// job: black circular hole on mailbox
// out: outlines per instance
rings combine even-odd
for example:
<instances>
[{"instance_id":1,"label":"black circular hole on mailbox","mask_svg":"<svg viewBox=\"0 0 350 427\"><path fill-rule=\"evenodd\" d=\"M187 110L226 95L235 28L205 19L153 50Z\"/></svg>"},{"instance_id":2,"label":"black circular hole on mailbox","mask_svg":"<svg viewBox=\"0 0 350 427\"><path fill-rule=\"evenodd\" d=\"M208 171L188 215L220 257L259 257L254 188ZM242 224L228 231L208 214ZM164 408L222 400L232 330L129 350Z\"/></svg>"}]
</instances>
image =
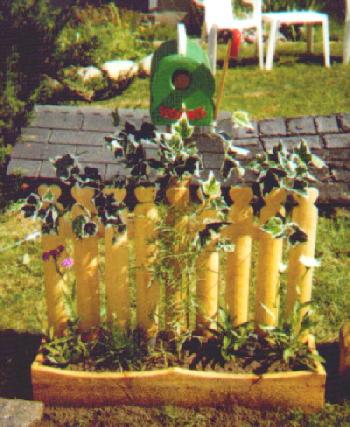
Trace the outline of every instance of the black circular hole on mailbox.
<instances>
[{"instance_id":1,"label":"black circular hole on mailbox","mask_svg":"<svg viewBox=\"0 0 350 427\"><path fill-rule=\"evenodd\" d=\"M179 70L175 71L172 77L172 82L176 90L184 90L188 88L190 86L191 82L191 76L189 72L185 70Z\"/></svg>"}]
</instances>

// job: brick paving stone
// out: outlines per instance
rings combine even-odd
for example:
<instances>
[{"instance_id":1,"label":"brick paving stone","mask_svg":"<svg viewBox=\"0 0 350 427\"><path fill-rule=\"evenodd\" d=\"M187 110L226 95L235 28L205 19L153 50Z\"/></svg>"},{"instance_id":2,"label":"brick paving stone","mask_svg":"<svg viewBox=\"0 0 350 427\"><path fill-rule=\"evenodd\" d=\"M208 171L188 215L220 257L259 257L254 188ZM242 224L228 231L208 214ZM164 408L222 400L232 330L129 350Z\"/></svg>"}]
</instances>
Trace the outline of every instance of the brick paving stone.
<instances>
[{"instance_id":1,"label":"brick paving stone","mask_svg":"<svg viewBox=\"0 0 350 427\"><path fill-rule=\"evenodd\" d=\"M74 113L79 112L80 109L85 107L79 107L72 105L44 105L36 104L34 107L34 113L50 112L53 113ZM92 107L87 107L90 108L94 108Z\"/></svg>"},{"instance_id":2,"label":"brick paving stone","mask_svg":"<svg viewBox=\"0 0 350 427\"><path fill-rule=\"evenodd\" d=\"M44 178L56 178L56 171L51 162L49 161L43 161L41 167L39 174L39 177Z\"/></svg>"},{"instance_id":3,"label":"brick paving stone","mask_svg":"<svg viewBox=\"0 0 350 427\"><path fill-rule=\"evenodd\" d=\"M290 149L299 144L302 139L306 141L310 149L314 150L318 149L319 150L323 149L323 145L320 136L316 135L311 135L307 136L293 136L281 138L263 138L262 141L266 150L270 150L281 141L286 145L288 149Z\"/></svg>"},{"instance_id":4,"label":"brick paving stone","mask_svg":"<svg viewBox=\"0 0 350 427\"><path fill-rule=\"evenodd\" d=\"M283 136L287 134L286 124L285 119L281 118L276 118L278 119L274 119L264 120L259 122L259 130L261 135L264 136Z\"/></svg>"},{"instance_id":5,"label":"brick paving stone","mask_svg":"<svg viewBox=\"0 0 350 427\"><path fill-rule=\"evenodd\" d=\"M292 134L314 134L316 133L316 129L314 119L313 117L301 117L299 118L287 119L287 128L289 133Z\"/></svg>"},{"instance_id":6,"label":"brick paving stone","mask_svg":"<svg viewBox=\"0 0 350 427\"><path fill-rule=\"evenodd\" d=\"M45 160L54 159L55 157L62 156L66 154L76 155L77 147L74 145L55 144L51 143L53 144L47 144L43 146L43 160Z\"/></svg>"},{"instance_id":7,"label":"brick paving stone","mask_svg":"<svg viewBox=\"0 0 350 427\"><path fill-rule=\"evenodd\" d=\"M339 119L340 125L343 131L348 132L350 132L350 113L339 114Z\"/></svg>"},{"instance_id":8,"label":"brick paving stone","mask_svg":"<svg viewBox=\"0 0 350 427\"><path fill-rule=\"evenodd\" d=\"M327 149L323 150L323 159L328 162L337 161L339 161L350 162L350 149L346 149L337 148L333 149Z\"/></svg>"},{"instance_id":9,"label":"brick paving stone","mask_svg":"<svg viewBox=\"0 0 350 427\"><path fill-rule=\"evenodd\" d=\"M333 116L319 116L315 118L316 130L317 128L317 133L335 133L339 132L339 130L336 116L332 115Z\"/></svg>"},{"instance_id":10,"label":"brick paving stone","mask_svg":"<svg viewBox=\"0 0 350 427\"><path fill-rule=\"evenodd\" d=\"M319 193L318 203L323 204L329 204L339 206L350 206L350 184L346 183L322 183L318 186L320 194Z\"/></svg>"},{"instance_id":11,"label":"brick paving stone","mask_svg":"<svg viewBox=\"0 0 350 427\"><path fill-rule=\"evenodd\" d=\"M224 160L223 154L217 153L202 153L202 157L203 165L204 169L212 170L216 169L220 169L223 163L223 158Z\"/></svg>"},{"instance_id":12,"label":"brick paving stone","mask_svg":"<svg viewBox=\"0 0 350 427\"><path fill-rule=\"evenodd\" d=\"M225 132L231 139L233 136L233 126L231 118L224 118L222 119L217 121L217 125L216 128L218 132ZM208 129L207 132L203 131L201 132L204 133L208 133L209 131Z\"/></svg>"},{"instance_id":13,"label":"brick paving stone","mask_svg":"<svg viewBox=\"0 0 350 427\"><path fill-rule=\"evenodd\" d=\"M47 143L49 139L50 133L51 135L51 130L49 129L41 128L27 127L21 129L21 133L20 140L24 142L30 142Z\"/></svg>"},{"instance_id":14,"label":"brick paving stone","mask_svg":"<svg viewBox=\"0 0 350 427\"><path fill-rule=\"evenodd\" d=\"M350 169L350 158L348 161L336 160L331 160L327 162L330 168L339 169L344 169L349 171Z\"/></svg>"},{"instance_id":15,"label":"brick paving stone","mask_svg":"<svg viewBox=\"0 0 350 427\"><path fill-rule=\"evenodd\" d=\"M43 160L45 157L44 148L44 144L39 143L23 142L18 142L14 147L11 155L12 159L14 159Z\"/></svg>"},{"instance_id":16,"label":"brick paving stone","mask_svg":"<svg viewBox=\"0 0 350 427\"><path fill-rule=\"evenodd\" d=\"M72 112L57 112L47 111L37 112L34 116L31 122L32 127L46 128L51 129L64 129L77 130L81 129L83 122L83 114L75 112L73 109Z\"/></svg>"},{"instance_id":17,"label":"brick paving stone","mask_svg":"<svg viewBox=\"0 0 350 427\"><path fill-rule=\"evenodd\" d=\"M149 122L151 121L150 114L148 111L149 110L141 109L136 110L132 109L128 109L120 108L116 113L116 122L117 126L119 126L123 127L126 121L127 121L133 124L136 128L140 128L141 124L144 122Z\"/></svg>"},{"instance_id":18,"label":"brick paving stone","mask_svg":"<svg viewBox=\"0 0 350 427\"><path fill-rule=\"evenodd\" d=\"M241 139L233 140L233 145L235 146L244 148L249 150L255 148L253 149L258 149L262 150L263 149L261 144L258 138L250 138L246 139Z\"/></svg>"},{"instance_id":19,"label":"brick paving stone","mask_svg":"<svg viewBox=\"0 0 350 427\"><path fill-rule=\"evenodd\" d=\"M83 123L82 130L86 131L90 131L109 132L114 133L117 129L114 123L114 119L111 111L107 112L90 112L86 111L83 115L84 118Z\"/></svg>"},{"instance_id":20,"label":"brick paving stone","mask_svg":"<svg viewBox=\"0 0 350 427\"><path fill-rule=\"evenodd\" d=\"M223 153L224 151L223 144L221 138L215 135L212 135L202 134L200 135L194 135L194 141L195 139L197 145L197 149L202 153Z\"/></svg>"},{"instance_id":21,"label":"brick paving stone","mask_svg":"<svg viewBox=\"0 0 350 427\"><path fill-rule=\"evenodd\" d=\"M35 425L33 424L41 421L43 414L44 409L44 405L42 402L21 400L22 399L6 399L0 398L0 423L1 427L29 427Z\"/></svg>"},{"instance_id":22,"label":"brick paving stone","mask_svg":"<svg viewBox=\"0 0 350 427\"><path fill-rule=\"evenodd\" d=\"M324 136L325 144L327 148L333 148L350 149L350 133L348 134L326 135Z\"/></svg>"},{"instance_id":23,"label":"brick paving stone","mask_svg":"<svg viewBox=\"0 0 350 427\"><path fill-rule=\"evenodd\" d=\"M257 138L258 136L258 124L255 120L251 122L253 128L239 127L235 127L233 126L232 134L234 139L238 139Z\"/></svg>"},{"instance_id":24,"label":"brick paving stone","mask_svg":"<svg viewBox=\"0 0 350 427\"><path fill-rule=\"evenodd\" d=\"M118 164L107 164L105 176L105 178L107 181L111 181L117 174L123 176L125 176L130 172L125 169L125 165L121 163L116 163Z\"/></svg>"},{"instance_id":25,"label":"brick paving stone","mask_svg":"<svg viewBox=\"0 0 350 427\"><path fill-rule=\"evenodd\" d=\"M108 148L104 147L78 146L76 152L77 157L78 155L79 162L100 163L117 163L118 161L113 154Z\"/></svg>"},{"instance_id":26,"label":"brick paving stone","mask_svg":"<svg viewBox=\"0 0 350 427\"><path fill-rule=\"evenodd\" d=\"M109 135L109 133L80 131L62 130L57 130L53 130L49 140L49 143L73 145L98 146L105 146L105 136Z\"/></svg>"},{"instance_id":27,"label":"brick paving stone","mask_svg":"<svg viewBox=\"0 0 350 427\"><path fill-rule=\"evenodd\" d=\"M337 182L343 182L350 183L350 170L344 169L332 169L332 174Z\"/></svg>"},{"instance_id":28,"label":"brick paving stone","mask_svg":"<svg viewBox=\"0 0 350 427\"><path fill-rule=\"evenodd\" d=\"M8 166L7 171L7 175L19 175L31 178L35 178L39 176L39 174L41 167L42 161L38 160L15 159L11 159Z\"/></svg>"}]
</instances>

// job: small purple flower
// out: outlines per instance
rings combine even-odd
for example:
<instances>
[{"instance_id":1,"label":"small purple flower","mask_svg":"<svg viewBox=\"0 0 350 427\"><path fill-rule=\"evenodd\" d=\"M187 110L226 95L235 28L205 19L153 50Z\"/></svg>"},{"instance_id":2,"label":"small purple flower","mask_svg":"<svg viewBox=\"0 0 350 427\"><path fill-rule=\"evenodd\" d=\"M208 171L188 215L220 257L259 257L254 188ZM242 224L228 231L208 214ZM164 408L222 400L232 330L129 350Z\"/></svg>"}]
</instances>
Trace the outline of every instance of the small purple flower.
<instances>
[{"instance_id":1,"label":"small purple flower","mask_svg":"<svg viewBox=\"0 0 350 427\"><path fill-rule=\"evenodd\" d=\"M53 257L55 260L57 256L58 255L57 250L50 250L49 253L49 255Z\"/></svg>"},{"instance_id":2,"label":"small purple flower","mask_svg":"<svg viewBox=\"0 0 350 427\"><path fill-rule=\"evenodd\" d=\"M63 245L59 245L56 250L57 250L58 253L62 253L64 250L65 249Z\"/></svg>"},{"instance_id":3,"label":"small purple flower","mask_svg":"<svg viewBox=\"0 0 350 427\"><path fill-rule=\"evenodd\" d=\"M50 252L43 252L42 257L43 261L48 261L50 258Z\"/></svg>"},{"instance_id":4,"label":"small purple flower","mask_svg":"<svg viewBox=\"0 0 350 427\"><path fill-rule=\"evenodd\" d=\"M64 259L63 259L61 263L61 266L65 268L70 268L74 265L74 261L73 258L69 257L68 257Z\"/></svg>"}]
</instances>

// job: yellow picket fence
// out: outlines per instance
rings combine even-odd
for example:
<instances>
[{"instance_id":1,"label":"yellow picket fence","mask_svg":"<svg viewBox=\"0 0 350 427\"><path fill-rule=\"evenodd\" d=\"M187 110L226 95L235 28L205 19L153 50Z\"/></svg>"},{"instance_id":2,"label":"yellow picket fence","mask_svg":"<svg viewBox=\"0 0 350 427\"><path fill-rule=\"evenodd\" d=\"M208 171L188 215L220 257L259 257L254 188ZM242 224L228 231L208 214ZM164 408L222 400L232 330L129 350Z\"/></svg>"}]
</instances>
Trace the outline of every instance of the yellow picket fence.
<instances>
[{"instance_id":1,"label":"yellow picket fence","mask_svg":"<svg viewBox=\"0 0 350 427\"><path fill-rule=\"evenodd\" d=\"M157 331L157 316L153 316L159 310L160 298L160 288L151 280L150 264L156 255L152 240L155 236L158 217L158 208L155 202L156 191L151 187L139 187L135 189L137 203L132 216L125 212L124 218L128 229L117 239L113 239L113 229L100 227L97 236L79 239L72 234L71 223L61 218L58 235L46 235L42 237L42 250L49 251L61 245L67 247L67 240L72 241L76 286L77 313L82 329L98 326L100 322L100 296L98 239L104 239L105 251L105 265L104 276L107 322L115 319L123 329L131 322L130 274L129 245L133 242L136 273L136 325L151 333ZM276 190L267 196L258 221L254 220L251 204L253 194L251 189L231 187L230 194L233 203L230 209L228 226L222 230L222 236L235 244L235 250L227 254L227 265L220 274L225 274L225 305L236 325L248 320L252 275L256 275L256 282L254 319L260 324L274 325L278 322L280 274L284 241L280 238L273 238L261 229L261 225L281 211L287 195L284 190ZM315 202L319 192L315 189L309 189L306 197L297 196L297 204L292 211L292 220L308 234L308 241L290 249L288 255L286 314L291 311L296 300L307 303L311 298L313 269L301 261L301 256L314 258L317 217ZM197 324L215 320L218 312L220 261L216 246L209 244L201 254L196 280ZM48 261L43 264L49 325L59 334L67 319L63 297L64 281L54 262ZM76 201L71 210L72 218L80 214L85 207L94 212L92 200L94 190L89 188L73 188L72 195ZM189 186L168 188L167 196L170 203L180 207L189 203ZM112 193L118 202L122 202L127 194L125 189L106 189L105 193ZM256 269L252 269L253 240L257 241ZM51 191L58 199L61 191L58 187L50 186ZM49 188L42 185L38 191L43 195Z\"/></svg>"}]
</instances>

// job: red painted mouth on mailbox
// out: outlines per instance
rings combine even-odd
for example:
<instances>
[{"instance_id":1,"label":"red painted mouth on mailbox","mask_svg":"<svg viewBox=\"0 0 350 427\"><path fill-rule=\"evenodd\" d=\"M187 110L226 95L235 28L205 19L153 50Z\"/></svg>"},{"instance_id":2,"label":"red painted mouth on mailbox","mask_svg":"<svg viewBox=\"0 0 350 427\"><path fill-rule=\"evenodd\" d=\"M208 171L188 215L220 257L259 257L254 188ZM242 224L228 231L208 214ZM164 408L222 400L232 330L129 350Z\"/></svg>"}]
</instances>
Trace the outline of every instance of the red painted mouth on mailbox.
<instances>
[{"instance_id":1,"label":"red painted mouth on mailbox","mask_svg":"<svg viewBox=\"0 0 350 427\"><path fill-rule=\"evenodd\" d=\"M181 116L184 111L186 113L189 120L199 120L204 118L207 114L207 112L201 107L195 108L197 109L189 110L183 109L179 110L164 106L160 106L159 110L160 116L167 119L176 120L180 119Z\"/></svg>"}]
</instances>

